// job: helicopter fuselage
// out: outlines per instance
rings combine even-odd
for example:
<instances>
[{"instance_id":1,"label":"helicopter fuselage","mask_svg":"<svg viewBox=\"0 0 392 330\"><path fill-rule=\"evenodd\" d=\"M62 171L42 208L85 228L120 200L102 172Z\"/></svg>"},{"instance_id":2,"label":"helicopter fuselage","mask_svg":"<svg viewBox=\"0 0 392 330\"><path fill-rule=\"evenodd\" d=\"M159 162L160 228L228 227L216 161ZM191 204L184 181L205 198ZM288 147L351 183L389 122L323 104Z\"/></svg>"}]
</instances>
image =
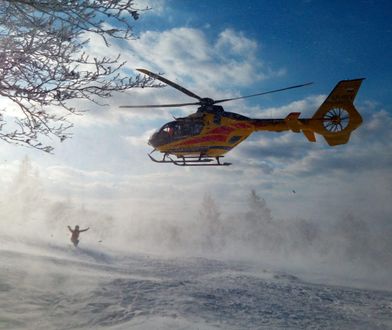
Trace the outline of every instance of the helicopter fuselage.
<instances>
[{"instance_id":1,"label":"helicopter fuselage","mask_svg":"<svg viewBox=\"0 0 392 330\"><path fill-rule=\"evenodd\" d=\"M162 153L174 155L178 157L196 156L219 157L223 155L243 141L254 131L260 130L283 131L289 129L284 119L252 119L245 116L230 112L225 112L221 106L213 106L214 110L209 111L209 109L201 108L195 113L187 117L179 118L171 122L167 123L150 137L149 144Z\"/></svg>"}]
</instances>

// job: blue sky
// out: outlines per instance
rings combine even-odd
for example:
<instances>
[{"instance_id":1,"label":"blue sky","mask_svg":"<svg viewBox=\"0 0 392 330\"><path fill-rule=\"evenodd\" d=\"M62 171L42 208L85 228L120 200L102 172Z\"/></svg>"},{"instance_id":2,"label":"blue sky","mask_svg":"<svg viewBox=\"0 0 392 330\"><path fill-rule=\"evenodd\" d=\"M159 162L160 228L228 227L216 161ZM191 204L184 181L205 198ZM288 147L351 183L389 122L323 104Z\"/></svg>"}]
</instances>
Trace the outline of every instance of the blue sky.
<instances>
[{"instance_id":1,"label":"blue sky","mask_svg":"<svg viewBox=\"0 0 392 330\"><path fill-rule=\"evenodd\" d=\"M314 85L298 90L226 104L225 109L255 117L281 117L292 111L301 111L305 117L311 115L339 80L366 77L355 103L364 118L364 124L354 133L348 145L331 148L320 138L312 145L300 134L288 133L282 134L266 133L254 134L225 157L234 164L228 168L181 168L152 163L146 155L150 150L146 142L153 131L172 119L172 115L188 115L194 108L141 110L120 110L118 105L168 102L190 102L188 97L171 88L132 90L125 94L115 95L110 101L110 106L101 108L81 102L78 106L91 111L74 119L73 138L61 144L55 143L55 154L51 155L2 143L2 190L12 189L11 178L18 170L20 162L27 155L39 173L51 198L64 199L71 198L79 203L106 213L136 214L147 217L194 214L200 205L204 195L209 194L217 200L222 212L233 212L244 207L251 188L266 200L276 217L302 217L307 219L332 218L348 213L386 222L392 211L389 201L392 197L392 148L390 144L392 124L391 76L392 28L387 19L392 6L388 1L209 1L142 0L140 6L150 5L153 9L143 14L135 24L136 40L112 45L108 50L98 38L91 37L89 49L97 55L120 54L127 62L126 71L131 72L138 67L164 73L166 77L203 96L218 98L237 96L312 81Z\"/></svg>"},{"instance_id":2,"label":"blue sky","mask_svg":"<svg viewBox=\"0 0 392 330\"><path fill-rule=\"evenodd\" d=\"M289 67L286 77L289 81L314 81L318 83L313 87L319 92L337 80L358 77L368 77L367 85L368 93L381 101L391 103L390 92L392 84L388 78L392 68L388 55L392 53L392 27L387 14L392 8L390 1L307 1L213 1L181 1L169 0L164 14L159 18L151 16L144 18L142 23L136 29L141 31L145 26L157 30L183 26L200 29L205 32L210 40L214 39L219 32L228 29L240 31L249 38L257 41L261 58L273 68Z\"/></svg>"}]
</instances>

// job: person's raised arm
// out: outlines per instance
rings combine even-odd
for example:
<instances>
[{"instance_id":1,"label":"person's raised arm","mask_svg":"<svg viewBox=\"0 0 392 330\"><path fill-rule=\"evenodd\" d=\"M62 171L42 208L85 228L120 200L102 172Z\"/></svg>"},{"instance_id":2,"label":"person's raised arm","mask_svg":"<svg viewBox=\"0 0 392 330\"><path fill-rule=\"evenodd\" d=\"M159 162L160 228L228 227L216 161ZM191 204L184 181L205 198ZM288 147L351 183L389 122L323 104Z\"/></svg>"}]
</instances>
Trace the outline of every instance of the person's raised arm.
<instances>
[{"instance_id":1,"label":"person's raised arm","mask_svg":"<svg viewBox=\"0 0 392 330\"><path fill-rule=\"evenodd\" d=\"M73 233L73 231L69 225L68 224L68 228L71 233Z\"/></svg>"},{"instance_id":2,"label":"person's raised arm","mask_svg":"<svg viewBox=\"0 0 392 330\"><path fill-rule=\"evenodd\" d=\"M84 232L90 229L89 228L88 226L87 228L79 231L80 232Z\"/></svg>"}]
</instances>

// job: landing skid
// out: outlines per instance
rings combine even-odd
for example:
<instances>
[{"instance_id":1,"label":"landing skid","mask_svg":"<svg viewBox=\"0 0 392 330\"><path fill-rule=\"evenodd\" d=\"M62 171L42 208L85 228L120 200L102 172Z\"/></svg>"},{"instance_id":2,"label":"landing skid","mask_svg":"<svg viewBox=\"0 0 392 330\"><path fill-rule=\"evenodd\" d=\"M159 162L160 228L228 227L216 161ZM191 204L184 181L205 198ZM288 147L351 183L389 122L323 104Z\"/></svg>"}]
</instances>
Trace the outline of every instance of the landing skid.
<instances>
[{"instance_id":1,"label":"landing skid","mask_svg":"<svg viewBox=\"0 0 392 330\"><path fill-rule=\"evenodd\" d=\"M178 155L176 160L172 159L169 154L165 153L162 159L158 160L151 156L151 153L148 155L152 161L156 162L157 163L170 163L179 166L228 166L232 164L227 162L221 163L220 160L224 156L219 156L214 158L202 156L202 155L194 157L189 156L187 157L183 156L178 158Z\"/></svg>"}]
</instances>

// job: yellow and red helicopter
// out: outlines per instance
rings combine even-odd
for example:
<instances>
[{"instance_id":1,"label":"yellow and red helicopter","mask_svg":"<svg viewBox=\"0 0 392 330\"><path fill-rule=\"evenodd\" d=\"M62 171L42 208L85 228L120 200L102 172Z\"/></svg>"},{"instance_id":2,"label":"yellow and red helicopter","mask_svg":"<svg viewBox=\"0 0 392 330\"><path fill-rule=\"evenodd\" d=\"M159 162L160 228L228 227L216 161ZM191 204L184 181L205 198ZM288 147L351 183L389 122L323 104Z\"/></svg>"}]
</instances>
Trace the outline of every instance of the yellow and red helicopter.
<instances>
[{"instance_id":1,"label":"yellow and red helicopter","mask_svg":"<svg viewBox=\"0 0 392 330\"><path fill-rule=\"evenodd\" d=\"M124 108L143 108L176 107L199 105L198 111L186 117L179 118L167 123L151 136L148 142L154 149L148 156L156 163L169 163L180 166L226 166L232 163L220 162L225 154L244 140L255 131L269 131L280 132L290 130L297 133L302 132L311 143L316 141L315 133L322 135L330 146L344 144L348 142L351 132L360 126L362 122L361 116L353 105L354 100L364 78L349 80L343 80L339 82L311 118L299 118L301 112L291 112L285 118L273 119L254 119L235 113L225 111L222 106L215 104L263 95L306 86L312 83L302 84L250 95L216 100L201 97L179 85L159 75L144 69L137 70L174 88L189 96L198 100L197 102L173 104L149 105L138 105L120 106ZM154 159L151 154L156 151L163 153L162 160Z\"/></svg>"}]
</instances>

